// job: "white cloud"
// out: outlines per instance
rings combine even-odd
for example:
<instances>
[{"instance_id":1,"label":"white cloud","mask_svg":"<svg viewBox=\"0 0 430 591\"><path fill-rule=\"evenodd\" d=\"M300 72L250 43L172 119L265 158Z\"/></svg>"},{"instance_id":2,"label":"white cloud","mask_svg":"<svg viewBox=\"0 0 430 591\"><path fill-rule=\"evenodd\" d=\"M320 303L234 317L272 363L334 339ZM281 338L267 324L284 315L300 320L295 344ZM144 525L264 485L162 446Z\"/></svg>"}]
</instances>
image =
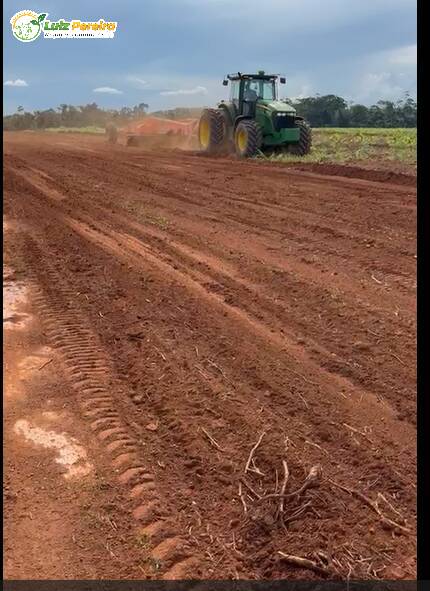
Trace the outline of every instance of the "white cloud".
<instances>
[{"instance_id":1,"label":"white cloud","mask_svg":"<svg viewBox=\"0 0 430 591\"><path fill-rule=\"evenodd\" d=\"M294 100L300 99L314 95L314 90L312 85L309 81L303 82L294 79L287 79L288 84L287 88L280 86L280 96L281 98L287 95L289 99Z\"/></svg>"},{"instance_id":2,"label":"white cloud","mask_svg":"<svg viewBox=\"0 0 430 591\"><path fill-rule=\"evenodd\" d=\"M93 89L93 92L99 93L112 94L117 94L115 95L123 94L123 92L122 91L115 88L109 87L100 87Z\"/></svg>"},{"instance_id":3,"label":"white cloud","mask_svg":"<svg viewBox=\"0 0 430 591\"><path fill-rule=\"evenodd\" d=\"M8 80L4 82L4 86L17 87L26 87L29 85L28 84L25 80L19 79L15 79L17 80Z\"/></svg>"},{"instance_id":4,"label":"white cloud","mask_svg":"<svg viewBox=\"0 0 430 591\"><path fill-rule=\"evenodd\" d=\"M388 61L392 64L407 66L417 66L417 44L412 44L414 45L403 46L387 52Z\"/></svg>"},{"instance_id":5,"label":"white cloud","mask_svg":"<svg viewBox=\"0 0 430 591\"><path fill-rule=\"evenodd\" d=\"M416 44L411 44L373 53L363 57L355 67L351 69L355 76L347 76L348 92L344 92L343 96L349 95L348 98L356 102L362 102L366 104L371 104L381 99L395 101L399 99L407 92L416 97L417 76L416 67L416 56L417 48Z\"/></svg>"},{"instance_id":6,"label":"white cloud","mask_svg":"<svg viewBox=\"0 0 430 591\"><path fill-rule=\"evenodd\" d=\"M165 96L191 95L195 95L202 94L206 95L208 92L207 88L203 86L196 86L196 87L189 89L183 89L164 91L160 92L160 95Z\"/></svg>"},{"instance_id":7,"label":"white cloud","mask_svg":"<svg viewBox=\"0 0 430 591\"><path fill-rule=\"evenodd\" d=\"M390 72L370 72L365 74L364 74L359 83L359 89L355 99L359 102L371 102L379 99L390 100L397 100L403 95L407 88L399 85L397 76Z\"/></svg>"},{"instance_id":8,"label":"white cloud","mask_svg":"<svg viewBox=\"0 0 430 591\"><path fill-rule=\"evenodd\" d=\"M127 79L127 81L139 87L144 86L145 86L149 83L147 81L139 77L133 76L128 76Z\"/></svg>"}]
</instances>

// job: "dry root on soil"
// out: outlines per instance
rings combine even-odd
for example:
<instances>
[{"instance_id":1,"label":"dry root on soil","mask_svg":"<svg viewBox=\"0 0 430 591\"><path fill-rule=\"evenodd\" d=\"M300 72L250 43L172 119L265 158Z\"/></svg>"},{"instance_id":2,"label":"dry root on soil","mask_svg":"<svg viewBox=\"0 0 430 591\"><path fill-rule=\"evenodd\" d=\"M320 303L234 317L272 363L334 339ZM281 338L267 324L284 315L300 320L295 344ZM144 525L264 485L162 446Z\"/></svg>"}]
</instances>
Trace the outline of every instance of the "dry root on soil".
<instances>
[{"instance_id":1,"label":"dry root on soil","mask_svg":"<svg viewBox=\"0 0 430 591\"><path fill-rule=\"evenodd\" d=\"M333 574L332 570L322 564L322 562L318 563L314 561L301 557L290 555L285 553L281 551L278 551L278 555L284 560L293 565L302 568L311 570L319 574L326 575Z\"/></svg>"},{"instance_id":2,"label":"dry root on soil","mask_svg":"<svg viewBox=\"0 0 430 591\"><path fill-rule=\"evenodd\" d=\"M251 494L252 505L255 510L264 503L269 502L269 507L273 505L269 501L276 501L276 505L274 508L275 520L281 523L284 528L289 523L300 518L312 505L311 499L303 503L303 496L308 489L319 486L322 478L322 468L319 464L311 467L302 485L296 490L287 494L287 488L289 483L290 473L289 467L286 459L282 459L283 477L279 492L278 472L276 472L276 482L274 492L269 494L260 493L255 490L245 477L248 472L253 472L260 476L264 475L262 471L258 468L255 462L255 454L265 435L263 431L259 438L251 450L244 468L244 473L239 482L239 490L238 495L241 501L245 514L248 514L248 508L243 491L242 484L246 487ZM287 441L286 448L288 448ZM286 510L288 508L288 515Z\"/></svg>"},{"instance_id":3,"label":"dry root on soil","mask_svg":"<svg viewBox=\"0 0 430 591\"><path fill-rule=\"evenodd\" d=\"M403 524L400 524L385 516L379 508L378 500L373 501L357 490L348 488L338 484L330 479L329 481L332 485L357 498L369 506L379 517L383 525L389 529L408 535L412 534L412 532L409 528L405 527L405 520L401 514L388 502L382 493L378 493L378 499L383 500L400 518Z\"/></svg>"},{"instance_id":4,"label":"dry root on soil","mask_svg":"<svg viewBox=\"0 0 430 591\"><path fill-rule=\"evenodd\" d=\"M289 492L291 472L286 457L282 461L282 478L276 469L274 492L268 493L262 489L261 477L257 486L249 482L246 474L264 475L256 464L256 453L266 433L263 432L251 449L239 482L239 497L242 504L246 523L263 520L273 524L278 523L287 532L290 523L301 519L310 510L319 515L313 505L314 498L306 493L311 489L319 487L323 481L321 465L315 465L310 468L305 479L299 487ZM314 552L311 557L296 556L278 549L278 556L284 561L299 568L310 570L322 576L343 577L349 578L355 574L376 579L391 561L389 554L378 557L364 555L351 544L337 549L329 554L319 550ZM379 492L375 502L356 490L347 488L327 479L325 481L362 501L377 514L384 527L399 533L410 534L411 532L406 526L406 522L401 513ZM380 509L378 502L384 502L397 517L397 522L387 517ZM378 560L383 559L385 563L381 569L374 566ZM286 451L287 453L289 440L286 440Z\"/></svg>"}]
</instances>

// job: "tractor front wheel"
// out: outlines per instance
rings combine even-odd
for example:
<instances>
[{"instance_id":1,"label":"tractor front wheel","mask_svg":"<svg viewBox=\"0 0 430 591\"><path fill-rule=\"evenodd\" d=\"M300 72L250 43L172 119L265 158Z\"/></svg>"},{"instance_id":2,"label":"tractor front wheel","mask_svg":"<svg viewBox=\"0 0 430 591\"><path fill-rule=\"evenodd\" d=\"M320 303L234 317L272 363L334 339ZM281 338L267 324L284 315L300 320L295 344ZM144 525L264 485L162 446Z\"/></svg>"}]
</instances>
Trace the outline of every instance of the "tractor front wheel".
<instances>
[{"instance_id":1,"label":"tractor front wheel","mask_svg":"<svg viewBox=\"0 0 430 591\"><path fill-rule=\"evenodd\" d=\"M262 129L256 121L247 119L239 122L235 130L234 139L235 149L237 156L243 158L255 156L260 149L262 144Z\"/></svg>"},{"instance_id":2,"label":"tractor front wheel","mask_svg":"<svg viewBox=\"0 0 430 591\"><path fill-rule=\"evenodd\" d=\"M289 144L289 153L299 156L304 156L310 153L311 149L312 141L312 132L311 128L306 121L299 119L295 122L300 131L300 137L298 142L293 144Z\"/></svg>"},{"instance_id":3,"label":"tractor front wheel","mask_svg":"<svg viewBox=\"0 0 430 591\"><path fill-rule=\"evenodd\" d=\"M216 109L205 109L202 114L199 122L198 135L199 144L202 151L208 154L214 154L218 152L223 142L223 127L223 117L221 112Z\"/></svg>"}]
</instances>

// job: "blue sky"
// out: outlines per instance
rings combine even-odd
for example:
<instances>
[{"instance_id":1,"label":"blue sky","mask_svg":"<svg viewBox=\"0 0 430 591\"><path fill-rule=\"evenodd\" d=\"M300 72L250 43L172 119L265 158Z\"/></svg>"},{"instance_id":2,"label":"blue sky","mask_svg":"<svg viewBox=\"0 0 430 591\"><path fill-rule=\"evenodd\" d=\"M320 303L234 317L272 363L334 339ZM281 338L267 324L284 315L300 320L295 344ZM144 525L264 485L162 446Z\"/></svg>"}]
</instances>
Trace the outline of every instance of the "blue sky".
<instances>
[{"instance_id":1,"label":"blue sky","mask_svg":"<svg viewBox=\"0 0 430 591\"><path fill-rule=\"evenodd\" d=\"M285 95L295 97L318 93L334 93L354 101L370 104L380 99L397 99L406 91L416 95L416 0L264 0L127 0L21 1L4 0L4 112L11 113L21 104L28 110L55 107L62 103L81 104L96 102L103 107L132 106L141 102L149 103L151 109L211 105L225 96L226 89L220 84L224 74L234 71L252 71L260 69L287 75L287 84L283 91ZM25 9L48 13L51 20L66 19L119 21L115 39L38 39L31 43L21 43L12 36L9 22L13 14Z\"/></svg>"}]
</instances>

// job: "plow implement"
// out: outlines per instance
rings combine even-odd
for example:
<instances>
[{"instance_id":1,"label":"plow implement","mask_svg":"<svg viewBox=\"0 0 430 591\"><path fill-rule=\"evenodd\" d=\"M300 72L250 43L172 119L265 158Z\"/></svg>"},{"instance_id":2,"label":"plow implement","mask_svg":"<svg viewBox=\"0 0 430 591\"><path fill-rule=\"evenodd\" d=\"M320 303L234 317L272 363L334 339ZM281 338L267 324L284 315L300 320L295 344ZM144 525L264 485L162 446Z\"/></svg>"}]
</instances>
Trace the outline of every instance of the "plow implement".
<instances>
[{"instance_id":1,"label":"plow implement","mask_svg":"<svg viewBox=\"0 0 430 591\"><path fill-rule=\"evenodd\" d=\"M110 143L120 143L130 146L154 147L187 148L192 148L197 139L197 135L198 119L191 119L173 120L156 117L147 116L142 120L135 122L123 128L118 129L114 124L109 124L106 128L106 132L107 138Z\"/></svg>"}]
</instances>

